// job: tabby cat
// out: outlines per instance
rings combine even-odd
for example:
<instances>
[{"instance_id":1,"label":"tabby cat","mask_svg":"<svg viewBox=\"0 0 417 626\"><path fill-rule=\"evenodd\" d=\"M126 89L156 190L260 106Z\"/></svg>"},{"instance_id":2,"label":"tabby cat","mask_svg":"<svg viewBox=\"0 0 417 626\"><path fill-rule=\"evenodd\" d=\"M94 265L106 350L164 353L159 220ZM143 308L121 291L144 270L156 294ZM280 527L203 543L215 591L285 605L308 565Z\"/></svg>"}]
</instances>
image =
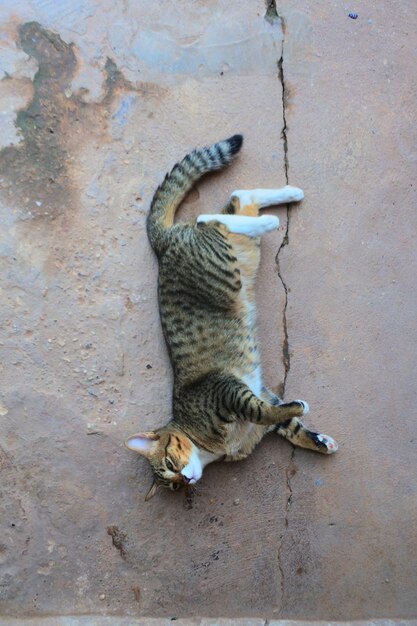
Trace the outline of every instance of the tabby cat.
<instances>
[{"instance_id":1,"label":"tabby cat","mask_svg":"<svg viewBox=\"0 0 417 626\"><path fill-rule=\"evenodd\" d=\"M173 224L176 209L197 180L206 173L223 168L241 148L244 137L236 135L209 147L195 150L174 166L154 195L147 220L148 237L159 262L159 304L161 321L174 372L173 419L164 427L130 436L125 442L127 447L145 456L153 467L154 481L146 497L151 499L159 485L175 489L198 482L207 463L221 459L232 461L246 458L265 434L273 430L295 445L327 454L337 451L337 444L331 437L309 430L300 419L308 410L307 402L296 400L286 403L263 386L256 333L255 306L255 280L260 258L260 236L278 227L278 218L271 215L258 216L259 209L272 205L300 201L303 197L303 190L288 186L281 189L257 189L234 192L220 214L200 215L194 222Z\"/></svg>"}]
</instances>

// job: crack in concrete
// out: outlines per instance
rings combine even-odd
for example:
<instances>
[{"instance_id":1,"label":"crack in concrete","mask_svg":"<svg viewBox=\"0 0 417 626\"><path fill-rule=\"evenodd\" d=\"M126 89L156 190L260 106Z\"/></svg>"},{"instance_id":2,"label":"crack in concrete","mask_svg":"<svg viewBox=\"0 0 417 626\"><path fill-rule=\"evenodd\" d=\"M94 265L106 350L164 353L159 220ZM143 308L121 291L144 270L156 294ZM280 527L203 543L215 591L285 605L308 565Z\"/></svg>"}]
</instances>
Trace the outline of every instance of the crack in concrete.
<instances>
[{"instance_id":1,"label":"crack in concrete","mask_svg":"<svg viewBox=\"0 0 417 626\"><path fill-rule=\"evenodd\" d=\"M282 615L285 605L285 595L286 591L285 582L285 575L282 560L282 550L285 538L289 525L289 514L293 497L293 491L291 483L291 479L296 472L295 461L295 456L296 448L294 445L293 447L288 466L286 470L287 500L285 509L284 530L280 537L280 541L277 554L278 566L280 572L281 604L279 611L279 616Z\"/></svg>"},{"instance_id":2,"label":"crack in concrete","mask_svg":"<svg viewBox=\"0 0 417 626\"><path fill-rule=\"evenodd\" d=\"M276 257L277 271L285 293L283 312L283 324L284 336L283 349L284 379L281 388L281 396L284 397L287 379L291 364L290 359L289 342L287 322L288 288L281 271L280 262L280 256L282 249L289 244L289 233L290 217L289 206L287 203L286 208L286 230L281 244ZM288 144L287 131L286 108L287 94L285 82L284 69L285 27L285 23L284 18L276 13L283 35L281 52L281 56L278 62L278 78L281 84L282 92L282 125L281 136L283 141L284 159L284 168L286 184L289 184L289 167Z\"/></svg>"},{"instance_id":3,"label":"crack in concrete","mask_svg":"<svg viewBox=\"0 0 417 626\"><path fill-rule=\"evenodd\" d=\"M282 87L282 102L283 120L283 124L281 134L283 140L284 154L284 168L286 181L287 185L289 180L288 175L289 166L288 155L287 124L286 115L287 90L286 89L284 73L284 60L285 30L283 25L284 23L284 18L280 17L281 24L281 28L283 33L282 50L281 56L278 62L278 67L279 79L281 83Z\"/></svg>"},{"instance_id":4,"label":"crack in concrete","mask_svg":"<svg viewBox=\"0 0 417 626\"><path fill-rule=\"evenodd\" d=\"M279 24L282 34L281 55L277 63L278 71L278 78L281 84L282 102L282 124L281 137L283 142L284 158L284 168L286 184L289 185L289 163L286 109L288 96L284 71L284 56L286 36L286 24L283 16L278 13L275 0L266 0L266 8L265 19L272 25ZM288 286L282 274L280 263L280 255L283 249L289 245L290 207L286 204L286 229L283 239L276 256L277 273L284 289L285 296L283 310L283 321L284 339L282 351L284 368L284 377L279 395L284 398L287 379L291 365L287 319L288 295ZM293 498L293 492L291 480L296 471L295 462L295 455L296 449L293 445L288 467L286 471L287 500L285 509L284 530L280 537L277 555L278 565L280 575L281 597L281 607L278 614L281 615L285 605L285 574L282 561L282 550L285 538L289 525L289 514Z\"/></svg>"},{"instance_id":5,"label":"crack in concrete","mask_svg":"<svg viewBox=\"0 0 417 626\"><path fill-rule=\"evenodd\" d=\"M284 52L286 36L286 26L284 18L278 13L275 0L265 0L266 12L264 18L272 25L279 25L282 35L281 55L277 63L278 73L278 78L281 84L282 94L282 122L281 137L283 141L284 159L284 167L285 179L287 186L289 183L289 165L286 108L287 98L287 90L285 82L284 67ZM280 265L280 254L283 248L289 244L289 231L290 217L289 206L287 203L286 208L286 230L281 244L276 256L277 272L283 287L285 294L283 313L283 326L284 334L283 351L284 379L281 385L280 396L284 398L287 378L290 368L290 359L289 342L287 322L288 288L286 283L282 275Z\"/></svg>"}]
</instances>

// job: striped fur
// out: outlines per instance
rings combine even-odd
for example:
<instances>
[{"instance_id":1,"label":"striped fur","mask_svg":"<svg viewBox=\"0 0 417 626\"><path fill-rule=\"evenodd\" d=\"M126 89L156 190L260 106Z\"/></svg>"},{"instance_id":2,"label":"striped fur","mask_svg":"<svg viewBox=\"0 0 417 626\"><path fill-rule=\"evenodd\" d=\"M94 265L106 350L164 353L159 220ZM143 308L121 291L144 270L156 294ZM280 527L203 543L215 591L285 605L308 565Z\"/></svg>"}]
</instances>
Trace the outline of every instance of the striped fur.
<instances>
[{"instance_id":1,"label":"striped fur","mask_svg":"<svg viewBox=\"0 0 417 626\"><path fill-rule=\"evenodd\" d=\"M156 191L152 201L147 221L147 230L150 243L157 254L163 251L167 242L166 229L172 226L176 210L187 193L202 176L212 171L221 169L231 162L234 155L240 150L243 140L242 135L235 135L228 139L217 143L212 146L194 150L190 153L180 162L176 164Z\"/></svg>"},{"instance_id":2,"label":"striped fur","mask_svg":"<svg viewBox=\"0 0 417 626\"><path fill-rule=\"evenodd\" d=\"M231 233L226 226L217 221L174 224L175 211L186 194L202 175L228 165L242 145L242 135L236 135L209 147L193 151L175 166L158 188L152 201L147 223L148 238L159 260L158 294L161 321L174 372L173 417L169 424L150 433L140 433L129 438L125 445L147 457L151 463L156 481L147 497L152 495L159 484L175 489L187 483L201 459L201 466L216 459L236 460L246 457L267 432L274 429L294 443L322 452L329 452L321 441L307 436L308 431L298 418L306 412L307 405L301 401L283 402L262 386L255 314L255 281L260 255L260 238ZM232 198L222 212L229 214L257 216L257 203L248 204Z\"/></svg>"}]
</instances>

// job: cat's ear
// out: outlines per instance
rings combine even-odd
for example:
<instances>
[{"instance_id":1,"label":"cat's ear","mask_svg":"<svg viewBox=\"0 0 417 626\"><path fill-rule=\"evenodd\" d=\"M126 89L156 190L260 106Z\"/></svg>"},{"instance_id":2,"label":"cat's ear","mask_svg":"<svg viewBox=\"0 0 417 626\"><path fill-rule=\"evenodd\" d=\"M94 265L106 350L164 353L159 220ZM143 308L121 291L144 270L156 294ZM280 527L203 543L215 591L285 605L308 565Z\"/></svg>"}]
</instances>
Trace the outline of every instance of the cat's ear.
<instances>
[{"instance_id":1,"label":"cat's ear","mask_svg":"<svg viewBox=\"0 0 417 626\"><path fill-rule=\"evenodd\" d=\"M125 442L125 446L129 449L137 452L141 454L146 457L152 456L155 452L158 446L159 435L152 431L150 432L139 433L129 437Z\"/></svg>"},{"instance_id":2,"label":"cat's ear","mask_svg":"<svg viewBox=\"0 0 417 626\"><path fill-rule=\"evenodd\" d=\"M145 498L145 502L149 501L155 494L159 486L158 483L154 480Z\"/></svg>"}]
</instances>

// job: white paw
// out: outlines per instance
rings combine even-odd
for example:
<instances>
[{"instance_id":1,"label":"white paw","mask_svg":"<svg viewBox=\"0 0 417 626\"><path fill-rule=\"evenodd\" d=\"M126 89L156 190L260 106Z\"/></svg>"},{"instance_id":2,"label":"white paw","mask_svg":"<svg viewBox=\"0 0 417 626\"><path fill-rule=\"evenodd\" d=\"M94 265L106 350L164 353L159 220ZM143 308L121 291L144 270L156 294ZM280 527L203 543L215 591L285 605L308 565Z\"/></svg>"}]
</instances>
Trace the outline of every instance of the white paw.
<instances>
[{"instance_id":1,"label":"white paw","mask_svg":"<svg viewBox=\"0 0 417 626\"><path fill-rule=\"evenodd\" d=\"M290 202L298 202L304 199L304 193L302 189L288 185L284 187L284 188L288 195L287 201Z\"/></svg>"},{"instance_id":2,"label":"white paw","mask_svg":"<svg viewBox=\"0 0 417 626\"><path fill-rule=\"evenodd\" d=\"M302 404L303 406L303 415L307 414L309 411L310 410L309 405L306 401L300 400L295 400L298 402Z\"/></svg>"},{"instance_id":3,"label":"white paw","mask_svg":"<svg viewBox=\"0 0 417 626\"><path fill-rule=\"evenodd\" d=\"M264 228L264 232L268 232L277 229L279 226L279 219L277 216L273 215L263 215L257 218L260 224L261 222L262 228L263 230Z\"/></svg>"},{"instance_id":4,"label":"white paw","mask_svg":"<svg viewBox=\"0 0 417 626\"><path fill-rule=\"evenodd\" d=\"M327 450L327 454L331 454L335 453L338 449L338 445L336 441L331 437L327 435L319 434L317 434L317 439L325 446Z\"/></svg>"}]
</instances>

